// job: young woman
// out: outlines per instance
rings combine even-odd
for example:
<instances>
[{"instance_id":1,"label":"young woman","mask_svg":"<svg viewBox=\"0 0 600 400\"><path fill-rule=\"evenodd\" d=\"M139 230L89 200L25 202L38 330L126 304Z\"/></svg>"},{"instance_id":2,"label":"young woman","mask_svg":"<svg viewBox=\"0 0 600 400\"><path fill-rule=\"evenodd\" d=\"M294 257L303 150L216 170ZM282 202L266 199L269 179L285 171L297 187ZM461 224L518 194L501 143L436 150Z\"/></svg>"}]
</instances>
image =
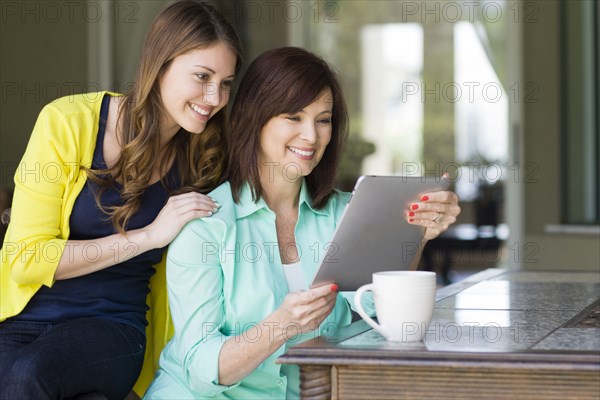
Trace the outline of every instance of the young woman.
<instances>
[{"instance_id":1,"label":"young woman","mask_svg":"<svg viewBox=\"0 0 600 400\"><path fill-rule=\"evenodd\" d=\"M325 62L307 51L296 48L282 48L266 52L251 64L242 82L233 105L229 143L229 163L228 181L209 194L222 205L217 216L191 221L170 245L167 257L167 282L175 335L162 352L159 371L144 398L151 399L252 398L297 398L299 387L297 368L274 363L290 344L322 334L328 334L351 321L350 305L346 299L351 293L340 296L335 285L307 288L322 256L317 254L330 240L350 195L334 189L336 170L346 135L346 109L338 80ZM426 193L407 213L408 222L427 228L424 236L430 240L449 227L460 211L456 195L450 192Z\"/></svg>"},{"instance_id":2,"label":"young woman","mask_svg":"<svg viewBox=\"0 0 600 400\"><path fill-rule=\"evenodd\" d=\"M240 65L241 47L234 30L214 8L199 1L183 0L171 4L156 17L147 34L135 83L131 91L124 96L106 92L77 95L56 100L42 110L16 175L11 220L1 253L0 362L0 399L48 399L65 398L88 392L98 392L110 399L123 399L138 379L144 358L147 300L149 280L161 262L163 249L189 220L210 216L218 210L218 203L205 194L222 182L225 154L222 144L230 87ZM151 295L160 296L159 285Z\"/></svg>"}]
</instances>

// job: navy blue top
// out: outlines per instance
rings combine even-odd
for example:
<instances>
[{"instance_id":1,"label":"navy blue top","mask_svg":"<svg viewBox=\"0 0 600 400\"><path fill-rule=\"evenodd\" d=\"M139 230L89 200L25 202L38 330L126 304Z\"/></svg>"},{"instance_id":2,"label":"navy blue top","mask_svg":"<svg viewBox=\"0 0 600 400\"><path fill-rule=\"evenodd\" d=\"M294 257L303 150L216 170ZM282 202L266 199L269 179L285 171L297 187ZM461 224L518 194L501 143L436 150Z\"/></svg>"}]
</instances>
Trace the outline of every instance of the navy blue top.
<instances>
[{"instance_id":1,"label":"navy blue top","mask_svg":"<svg viewBox=\"0 0 600 400\"><path fill-rule=\"evenodd\" d=\"M17 320L43 322L56 322L85 317L100 317L131 325L144 333L147 322L145 316L147 310L146 299L149 289L149 279L155 272L153 265L161 260L163 249L153 249L124 262L90 274L70 279L56 281L52 287L43 286L33 297L22 312L12 319ZM97 185L89 179L75 201L70 220L70 240L87 240L110 236L117 232L103 211L98 208L94 196ZM154 220L168 199L168 192L159 181L147 188L142 197L140 208L127 223L126 230L138 229L146 226ZM99 128L92 165L94 169L106 169L103 152L103 143L110 95L105 95L102 102ZM123 204L119 191L121 186L117 184L102 193L101 202L105 207ZM99 256L100 249L91 242L88 246L66 247L66 254L81 252L91 260ZM176 169L176 162L167 175L167 187L175 187ZM115 252L119 248L115 245Z\"/></svg>"}]
</instances>

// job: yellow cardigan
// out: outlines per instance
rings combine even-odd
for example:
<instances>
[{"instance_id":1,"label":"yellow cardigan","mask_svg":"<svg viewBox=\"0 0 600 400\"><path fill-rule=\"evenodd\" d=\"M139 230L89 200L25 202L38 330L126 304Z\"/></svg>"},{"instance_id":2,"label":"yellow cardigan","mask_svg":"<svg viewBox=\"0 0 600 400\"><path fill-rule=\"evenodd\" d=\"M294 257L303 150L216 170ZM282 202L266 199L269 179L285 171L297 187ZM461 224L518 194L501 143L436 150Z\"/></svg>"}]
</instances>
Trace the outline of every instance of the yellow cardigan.
<instances>
[{"instance_id":1,"label":"yellow cardigan","mask_svg":"<svg viewBox=\"0 0 600 400\"><path fill-rule=\"evenodd\" d=\"M14 179L15 189L10 219L16 222L9 225L0 255L0 322L21 312L42 284L51 287L54 282L53 278L69 236L69 219L75 200L84 186L87 178L86 172L81 166L91 166L99 124L100 108L104 92L61 97L43 108L36 123L23 158L17 168ZM165 262L164 257L162 262L155 266L157 272L151 279L150 286L151 290L147 300L150 309L147 314L149 324L146 329L147 343L143 369L134 389L139 395L143 394L150 383L158 366L158 359L163 347L174 333L167 301Z\"/></svg>"}]
</instances>

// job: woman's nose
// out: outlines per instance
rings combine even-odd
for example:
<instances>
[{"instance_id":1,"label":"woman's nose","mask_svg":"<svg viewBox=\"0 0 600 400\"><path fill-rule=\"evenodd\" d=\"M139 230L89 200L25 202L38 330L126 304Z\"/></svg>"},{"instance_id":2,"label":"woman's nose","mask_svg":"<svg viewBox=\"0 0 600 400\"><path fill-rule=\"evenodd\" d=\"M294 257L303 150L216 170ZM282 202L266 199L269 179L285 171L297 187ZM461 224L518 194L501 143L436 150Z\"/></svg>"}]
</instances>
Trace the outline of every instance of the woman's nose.
<instances>
[{"instance_id":1,"label":"woman's nose","mask_svg":"<svg viewBox=\"0 0 600 400\"><path fill-rule=\"evenodd\" d=\"M209 82L211 83L206 84L205 88L204 97L204 103L208 105L215 106L219 105L221 100L221 96L220 89L218 84L213 82Z\"/></svg>"}]
</instances>

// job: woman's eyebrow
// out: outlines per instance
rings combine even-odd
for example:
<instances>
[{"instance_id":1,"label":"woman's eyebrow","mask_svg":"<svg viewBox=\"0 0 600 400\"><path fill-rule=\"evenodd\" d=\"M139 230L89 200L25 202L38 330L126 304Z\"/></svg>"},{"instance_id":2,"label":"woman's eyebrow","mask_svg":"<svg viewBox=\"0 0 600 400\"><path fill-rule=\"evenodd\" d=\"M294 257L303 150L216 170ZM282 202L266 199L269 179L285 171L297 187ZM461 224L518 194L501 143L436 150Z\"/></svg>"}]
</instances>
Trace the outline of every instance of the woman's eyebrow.
<instances>
[{"instance_id":1,"label":"woman's eyebrow","mask_svg":"<svg viewBox=\"0 0 600 400\"><path fill-rule=\"evenodd\" d=\"M208 67L201 65L194 65L194 67L199 67L204 69L212 73L212 74L216 74L216 72L212 69ZM235 74L232 74L227 77L227 78L231 78L235 77Z\"/></svg>"},{"instance_id":2,"label":"woman's eyebrow","mask_svg":"<svg viewBox=\"0 0 600 400\"><path fill-rule=\"evenodd\" d=\"M205 69L214 74L215 72L214 70L208 67L201 65L194 65L194 67L199 67Z\"/></svg>"}]
</instances>

